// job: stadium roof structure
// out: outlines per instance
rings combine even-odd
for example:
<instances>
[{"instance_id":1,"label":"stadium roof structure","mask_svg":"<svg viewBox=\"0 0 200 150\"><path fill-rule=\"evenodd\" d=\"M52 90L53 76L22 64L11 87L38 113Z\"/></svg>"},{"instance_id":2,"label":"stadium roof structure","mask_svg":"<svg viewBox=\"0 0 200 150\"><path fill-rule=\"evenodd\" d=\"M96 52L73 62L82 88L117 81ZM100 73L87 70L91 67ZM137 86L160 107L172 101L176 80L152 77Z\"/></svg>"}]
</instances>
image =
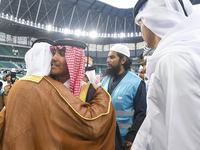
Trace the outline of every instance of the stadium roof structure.
<instances>
[{"instance_id":1,"label":"stadium roof structure","mask_svg":"<svg viewBox=\"0 0 200 150\"><path fill-rule=\"evenodd\" d=\"M38 38L42 37L46 37L54 40L58 39L67 38L72 38L77 40L81 40L87 43L95 44L99 44L103 45L117 43L137 43L143 41L140 31L139 27L135 24L134 19L133 12L133 8L127 9L120 9L96 0L0 0L0 31L14 36L24 36ZM200 0L189 0L194 4L199 4Z\"/></svg>"}]
</instances>

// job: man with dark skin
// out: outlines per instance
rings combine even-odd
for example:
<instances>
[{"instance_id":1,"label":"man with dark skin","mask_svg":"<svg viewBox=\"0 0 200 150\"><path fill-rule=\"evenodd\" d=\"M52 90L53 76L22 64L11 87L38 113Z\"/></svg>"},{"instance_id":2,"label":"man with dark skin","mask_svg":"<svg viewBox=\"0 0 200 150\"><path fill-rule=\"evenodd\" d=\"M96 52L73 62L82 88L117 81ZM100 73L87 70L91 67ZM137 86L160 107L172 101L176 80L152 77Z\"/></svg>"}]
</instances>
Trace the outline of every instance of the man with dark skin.
<instances>
[{"instance_id":1,"label":"man with dark skin","mask_svg":"<svg viewBox=\"0 0 200 150\"><path fill-rule=\"evenodd\" d=\"M116 44L111 49L108 55L107 63L107 67L108 67L106 71L107 75L103 80L101 84L110 94L112 99L113 104L114 104L117 116L117 121L122 139L122 144L125 150L129 150L133 142L137 132L144 119L146 115L146 94L145 85L144 81L134 74L129 71L132 64L132 61L130 57L130 52L128 48L124 45Z\"/></svg>"}]
</instances>

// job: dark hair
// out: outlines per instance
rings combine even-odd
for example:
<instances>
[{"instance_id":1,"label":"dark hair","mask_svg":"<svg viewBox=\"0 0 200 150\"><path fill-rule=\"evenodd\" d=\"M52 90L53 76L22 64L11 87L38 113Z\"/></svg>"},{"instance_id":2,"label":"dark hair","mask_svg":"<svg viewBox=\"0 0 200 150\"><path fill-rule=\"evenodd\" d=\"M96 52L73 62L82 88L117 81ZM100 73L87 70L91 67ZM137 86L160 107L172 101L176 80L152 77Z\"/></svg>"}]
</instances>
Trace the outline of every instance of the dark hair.
<instances>
[{"instance_id":1,"label":"dark hair","mask_svg":"<svg viewBox=\"0 0 200 150\"><path fill-rule=\"evenodd\" d=\"M143 51L140 55L140 59L141 59L145 58L143 56Z\"/></svg>"},{"instance_id":2,"label":"dark hair","mask_svg":"<svg viewBox=\"0 0 200 150\"><path fill-rule=\"evenodd\" d=\"M133 8L133 13L134 17L136 17L140 9L148 0L138 0L138 1L135 5L134 10Z\"/></svg>"},{"instance_id":3,"label":"dark hair","mask_svg":"<svg viewBox=\"0 0 200 150\"><path fill-rule=\"evenodd\" d=\"M128 70L132 69L131 68L132 62L133 61L132 58L128 57L123 54L117 52L118 57L121 58L119 60L120 62L122 58L125 57L126 57L126 62L123 64L125 71Z\"/></svg>"},{"instance_id":4,"label":"dark hair","mask_svg":"<svg viewBox=\"0 0 200 150\"><path fill-rule=\"evenodd\" d=\"M76 47L84 49L87 47L86 43L82 42L83 41L78 41L70 39L59 39L61 40L56 40L53 45L54 46L59 46L57 45L63 46L68 45L69 46Z\"/></svg>"},{"instance_id":5,"label":"dark hair","mask_svg":"<svg viewBox=\"0 0 200 150\"><path fill-rule=\"evenodd\" d=\"M45 42L50 44L51 45L55 44L54 43L54 41L50 39L46 38L40 38L36 40L32 43L31 47L34 47L32 46L36 43Z\"/></svg>"},{"instance_id":6,"label":"dark hair","mask_svg":"<svg viewBox=\"0 0 200 150\"><path fill-rule=\"evenodd\" d=\"M6 78L12 75L10 73L6 75Z\"/></svg>"},{"instance_id":7,"label":"dark hair","mask_svg":"<svg viewBox=\"0 0 200 150\"><path fill-rule=\"evenodd\" d=\"M3 84L0 80L0 87L4 86L3 85Z\"/></svg>"}]
</instances>

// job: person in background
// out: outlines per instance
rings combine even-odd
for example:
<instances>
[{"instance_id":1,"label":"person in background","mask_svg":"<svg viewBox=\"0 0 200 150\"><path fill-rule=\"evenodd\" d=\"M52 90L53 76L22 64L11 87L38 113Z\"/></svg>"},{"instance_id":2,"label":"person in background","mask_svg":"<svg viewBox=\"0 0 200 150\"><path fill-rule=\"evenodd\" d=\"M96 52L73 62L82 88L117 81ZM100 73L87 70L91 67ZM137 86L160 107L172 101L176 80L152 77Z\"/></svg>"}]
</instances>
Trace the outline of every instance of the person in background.
<instances>
[{"instance_id":1,"label":"person in background","mask_svg":"<svg viewBox=\"0 0 200 150\"><path fill-rule=\"evenodd\" d=\"M140 55L140 59L142 68L143 68L144 75L143 79L144 77L143 81L144 79L146 86L146 91L148 91L149 85L149 81L146 75L146 66L148 61L148 57L149 57L154 53L155 49L154 48L150 48L146 45L145 44L144 50Z\"/></svg>"},{"instance_id":2,"label":"person in background","mask_svg":"<svg viewBox=\"0 0 200 150\"><path fill-rule=\"evenodd\" d=\"M145 73L142 66L140 66L138 75L143 81L144 79L144 77Z\"/></svg>"},{"instance_id":3,"label":"person in background","mask_svg":"<svg viewBox=\"0 0 200 150\"><path fill-rule=\"evenodd\" d=\"M152 56L148 57L148 63L146 71L147 76L150 81L147 100L148 106L147 115L137 135L131 150L194 150L199 149L200 145L199 139L200 133L200 108L199 110L200 102L200 58L200 20L196 18L200 16L199 10L195 11L193 6L189 0L139 0L134 9L135 21L140 26L143 37L146 42L148 47L154 47L155 50Z\"/></svg>"},{"instance_id":4,"label":"person in background","mask_svg":"<svg viewBox=\"0 0 200 150\"><path fill-rule=\"evenodd\" d=\"M145 73L146 73L146 65L147 59L144 58L143 53L143 51L140 55L140 59L141 65L142 66Z\"/></svg>"},{"instance_id":5,"label":"person in background","mask_svg":"<svg viewBox=\"0 0 200 150\"><path fill-rule=\"evenodd\" d=\"M94 82L98 85L101 85L101 75L96 75L96 82Z\"/></svg>"},{"instance_id":6,"label":"person in background","mask_svg":"<svg viewBox=\"0 0 200 150\"><path fill-rule=\"evenodd\" d=\"M15 82L19 80L20 79L16 77Z\"/></svg>"},{"instance_id":7,"label":"person in background","mask_svg":"<svg viewBox=\"0 0 200 150\"><path fill-rule=\"evenodd\" d=\"M2 80L4 86L5 85L7 82L6 75L3 75ZM3 85L2 89L4 89L4 87Z\"/></svg>"},{"instance_id":8,"label":"person in background","mask_svg":"<svg viewBox=\"0 0 200 150\"><path fill-rule=\"evenodd\" d=\"M115 44L110 50L107 61L107 65L106 76L103 80L101 84L108 92L111 96L116 112L116 117L120 132L124 149L129 150L133 142L138 130L144 119L146 115L146 96L145 83L141 78L134 74L129 71L131 67L132 63L132 59L130 57L130 50L125 45L119 44Z\"/></svg>"},{"instance_id":9,"label":"person in background","mask_svg":"<svg viewBox=\"0 0 200 150\"><path fill-rule=\"evenodd\" d=\"M3 85L2 89L3 88L4 91L4 87L8 86L6 85L10 86L11 84L11 74L9 73L5 76L6 80L7 81L4 81ZM5 79L4 78L4 80L5 80Z\"/></svg>"},{"instance_id":10,"label":"person in background","mask_svg":"<svg viewBox=\"0 0 200 150\"><path fill-rule=\"evenodd\" d=\"M3 92L3 88L2 90L3 84L4 83L0 81L0 92L2 95Z\"/></svg>"},{"instance_id":11,"label":"person in background","mask_svg":"<svg viewBox=\"0 0 200 150\"><path fill-rule=\"evenodd\" d=\"M11 88L11 83L12 85L11 80L11 74L10 73L6 75L6 82L4 82L3 87L2 86L3 90L2 97L3 105L6 106L7 98L8 95Z\"/></svg>"},{"instance_id":12,"label":"person in background","mask_svg":"<svg viewBox=\"0 0 200 150\"><path fill-rule=\"evenodd\" d=\"M87 84L83 84L82 88L81 86L81 91L79 95L79 98L86 102L91 102L96 91L94 87L93 88L94 84L97 84L94 86L98 86L99 85L94 82L96 82L95 69L95 67L91 66L87 66L89 67L85 67L85 74L83 78L83 81ZM87 95L85 98L86 93Z\"/></svg>"},{"instance_id":13,"label":"person in background","mask_svg":"<svg viewBox=\"0 0 200 150\"><path fill-rule=\"evenodd\" d=\"M6 109L0 113L0 149L5 150L15 148L16 150L27 149L45 149L52 150L59 149L80 150L85 149L89 150L98 149L114 149L115 123L116 123L114 106L112 105L110 96L102 87L96 87L96 91L91 104L82 101L71 92L66 86L50 77L52 54L50 49L53 51L52 47L53 41L46 39L38 39L33 44L32 48L25 54L25 59L27 71L27 75L14 84L10 91L8 96Z\"/></svg>"},{"instance_id":14,"label":"person in background","mask_svg":"<svg viewBox=\"0 0 200 150\"><path fill-rule=\"evenodd\" d=\"M89 67L85 67L85 74L83 78L83 81L87 83L89 82L92 83L96 83L95 67L91 66L87 66Z\"/></svg>"},{"instance_id":15,"label":"person in background","mask_svg":"<svg viewBox=\"0 0 200 150\"><path fill-rule=\"evenodd\" d=\"M3 91L2 86L3 88L3 82L0 81L0 112L4 106L3 97L2 98Z\"/></svg>"}]
</instances>

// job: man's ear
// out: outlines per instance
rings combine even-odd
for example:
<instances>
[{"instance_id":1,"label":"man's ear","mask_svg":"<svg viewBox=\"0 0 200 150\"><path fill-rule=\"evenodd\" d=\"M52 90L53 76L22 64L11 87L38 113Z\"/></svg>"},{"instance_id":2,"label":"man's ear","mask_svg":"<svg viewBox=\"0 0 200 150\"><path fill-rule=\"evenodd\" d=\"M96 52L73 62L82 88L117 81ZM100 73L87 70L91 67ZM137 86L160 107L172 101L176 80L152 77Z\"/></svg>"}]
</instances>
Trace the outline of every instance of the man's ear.
<instances>
[{"instance_id":1,"label":"man's ear","mask_svg":"<svg viewBox=\"0 0 200 150\"><path fill-rule=\"evenodd\" d=\"M121 64L123 65L127 60L128 59L124 56L121 60Z\"/></svg>"}]
</instances>

